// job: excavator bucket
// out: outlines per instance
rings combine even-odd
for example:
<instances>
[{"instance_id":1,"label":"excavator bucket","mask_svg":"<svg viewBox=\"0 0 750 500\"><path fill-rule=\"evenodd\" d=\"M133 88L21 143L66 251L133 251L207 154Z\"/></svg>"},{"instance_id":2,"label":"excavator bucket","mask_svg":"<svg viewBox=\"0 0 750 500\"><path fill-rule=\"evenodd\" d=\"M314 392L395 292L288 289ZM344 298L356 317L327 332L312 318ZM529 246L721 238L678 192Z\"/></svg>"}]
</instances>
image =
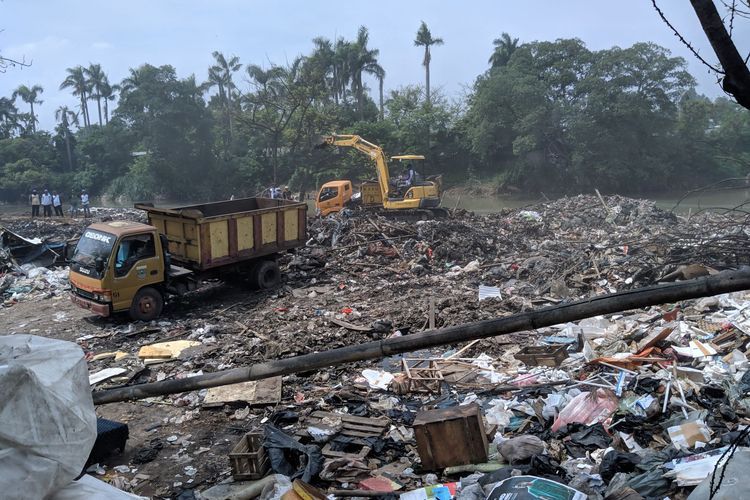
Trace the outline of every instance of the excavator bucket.
<instances>
[{"instance_id":1,"label":"excavator bucket","mask_svg":"<svg viewBox=\"0 0 750 500\"><path fill-rule=\"evenodd\" d=\"M313 147L316 149L324 149L331 145L333 141L333 137L331 136L320 136L319 139L318 143Z\"/></svg>"}]
</instances>

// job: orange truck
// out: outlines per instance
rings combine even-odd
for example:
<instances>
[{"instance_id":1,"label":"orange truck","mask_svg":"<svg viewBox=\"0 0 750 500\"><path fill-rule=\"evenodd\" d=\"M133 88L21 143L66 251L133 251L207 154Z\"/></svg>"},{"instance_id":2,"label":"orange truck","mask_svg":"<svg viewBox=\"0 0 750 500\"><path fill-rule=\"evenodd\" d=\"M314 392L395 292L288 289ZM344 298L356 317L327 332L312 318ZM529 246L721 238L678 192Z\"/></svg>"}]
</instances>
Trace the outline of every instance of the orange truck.
<instances>
[{"instance_id":1,"label":"orange truck","mask_svg":"<svg viewBox=\"0 0 750 500\"><path fill-rule=\"evenodd\" d=\"M108 316L120 312L128 312L133 319L148 321L156 318L161 314L165 298L170 295L181 295L198 288L204 278L219 278L248 277L254 288L265 289L277 286L281 278L277 258L281 252L304 246L306 241L307 204L288 200L259 198L247 198L173 208L158 208L148 204L135 204L147 212L148 224L128 221L111 221L92 224L83 233L72 256L69 276L72 302L100 316Z\"/></svg>"}]
</instances>

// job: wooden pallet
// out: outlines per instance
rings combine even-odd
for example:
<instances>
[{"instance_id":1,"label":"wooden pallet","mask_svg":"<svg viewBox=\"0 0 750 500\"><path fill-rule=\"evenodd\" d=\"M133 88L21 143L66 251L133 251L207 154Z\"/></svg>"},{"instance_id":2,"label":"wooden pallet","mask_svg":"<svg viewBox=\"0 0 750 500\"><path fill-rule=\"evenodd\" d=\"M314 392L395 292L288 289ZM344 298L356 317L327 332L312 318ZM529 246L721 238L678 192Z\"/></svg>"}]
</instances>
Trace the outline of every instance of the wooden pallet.
<instances>
[{"instance_id":1,"label":"wooden pallet","mask_svg":"<svg viewBox=\"0 0 750 500\"><path fill-rule=\"evenodd\" d=\"M331 428L324 419L341 420L341 428L337 434L352 438L351 444L360 447L356 453L351 453L332 450L330 443L326 444L322 451L323 455L329 457L344 457L356 459L362 459L372 450L364 438L376 438L382 436L390 424L390 420L383 418L370 418L320 411L316 411L302 421L302 427L296 432L296 436L305 437L310 436L305 428L312 426L323 429Z\"/></svg>"}]
</instances>

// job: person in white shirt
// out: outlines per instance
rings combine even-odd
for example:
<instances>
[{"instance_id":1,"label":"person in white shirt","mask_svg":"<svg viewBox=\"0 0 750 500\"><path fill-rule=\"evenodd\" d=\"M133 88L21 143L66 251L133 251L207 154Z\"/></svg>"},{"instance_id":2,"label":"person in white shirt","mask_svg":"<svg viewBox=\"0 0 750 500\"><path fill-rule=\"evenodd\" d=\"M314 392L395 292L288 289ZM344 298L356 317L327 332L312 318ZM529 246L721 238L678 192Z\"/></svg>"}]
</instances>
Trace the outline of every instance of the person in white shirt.
<instances>
[{"instance_id":1,"label":"person in white shirt","mask_svg":"<svg viewBox=\"0 0 750 500\"><path fill-rule=\"evenodd\" d=\"M43 210L43 217L52 217L52 196L46 188L41 195L41 203Z\"/></svg>"},{"instance_id":2,"label":"person in white shirt","mask_svg":"<svg viewBox=\"0 0 750 500\"><path fill-rule=\"evenodd\" d=\"M81 205L84 213L84 217L89 218L87 217L91 217L89 196L86 190L82 190L80 197L81 201Z\"/></svg>"},{"instance_id":3,"label":"person in white shirt","mask_svg":"<svg viewBox=\"0 0 750 500\"><path fill-rule=\"evenodd\" d=\"M55 191L53 191L52 196L52 202L54 209L55 215L62 217L64 216L64 214L61 202L61 198L59 194Z\"/></svg>"}]
</instances>

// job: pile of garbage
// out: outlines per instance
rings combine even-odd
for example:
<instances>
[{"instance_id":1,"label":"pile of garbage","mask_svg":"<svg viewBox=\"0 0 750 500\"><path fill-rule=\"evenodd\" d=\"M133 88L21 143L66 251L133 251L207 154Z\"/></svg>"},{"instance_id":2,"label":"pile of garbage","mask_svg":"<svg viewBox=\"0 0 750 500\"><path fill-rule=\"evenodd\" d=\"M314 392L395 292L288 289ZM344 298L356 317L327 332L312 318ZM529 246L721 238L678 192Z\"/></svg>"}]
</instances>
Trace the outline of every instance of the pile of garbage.
<instances>
[{"instance_id":1,"label":"pile of garbage","mask_svg":"<svg viewBox=\"0 0 750 500\"><path fill-rule=\"evenodd\" d=\"M695 498L707 498L711 480L719 491L737 493L735 479L750 457L750 372L750 293L742 292L584 320L524 333L525 339L501 347L496 339L480 340L446 350L421 351L384 360L150 399L149 403L178 410L165 417L127 465L119 465L115 476L131 482L145 463L176 457L184 470L171 484L172 495L193 487L194 479L218 486L195 488L208 499L253 487L273 492L262 498L279 498L285 491L302 489L340 496L394 495L403 498L498 498L492 495L531 488L570 492L565 498L684 498L694 489ZM189 331L172 324L119 327L120 349L90 356L90 381L97 387L195 376L210 371L257 362L261 355L241 355L239 336L223 332L220 318L216 326ZM232 428L234 437L228 446L206 448L200 429L202 420ZM246 329L244 340L255 347L271 340L264 334ZM225 456L206 465L198 458L208 449ZM351 334L353 324L332 316L327 319ZM83 346L96 345L102 338L79 338Z\"/></svg>"},{"instance_id":2,"label":"pile of garbage","mask_svg":"<svg viewBox=\"0 0 750 500\"><path fill-rule=\"evenodd\" d=\"M713 487L723 492L747 459L750 380L747 357L750 295L741 293L628 312L437 349L264 380L97 407L99 416L128 422L133 431L125 452L92 462L89 472L134 494L192 498L224 498L239 491L263 493L266 498L316 498L320 495L421 498L496 498L511 492L538 496L543 492L569 498L612 498L681 497ZM509 315L539 307L675 279L688 279L746 263L750 250L745 215L733 212L673 215L647 201L616 197L581 196L487 216L460 211L444 219L413 222L355 213L310 221L308 246L282 259L284 286L261 294L217 283L168 303L163 318L150 324L97 320L72 324L76 342L85 350L93 389L185 378L292 356Z\"/></svg>"}]
</instances>

